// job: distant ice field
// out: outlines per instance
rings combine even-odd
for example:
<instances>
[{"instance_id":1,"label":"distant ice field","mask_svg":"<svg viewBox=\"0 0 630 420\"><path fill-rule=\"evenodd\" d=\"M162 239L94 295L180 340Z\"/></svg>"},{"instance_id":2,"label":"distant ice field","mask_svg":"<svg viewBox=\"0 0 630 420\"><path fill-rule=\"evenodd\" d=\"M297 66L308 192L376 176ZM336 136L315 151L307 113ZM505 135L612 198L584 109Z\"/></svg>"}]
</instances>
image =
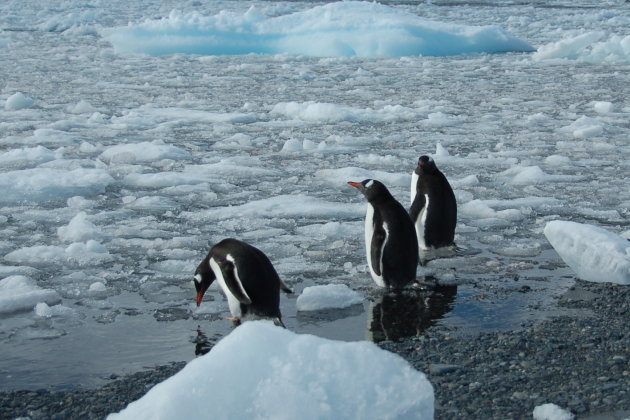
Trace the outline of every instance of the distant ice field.
<instances>
[{"instance_id":1,"label":"distant ice field","mask_svg":"<svg viewBox=\"0 0 630 420\"><path fill-rule=\"evenodd\" d=\"M211 245L226 237L240 238L263 250L296 295L280 299L284 322L290 330L340 340L359 340L390 335L375 331L375 315L392 310L387 296L375 288L368 272L363 243L364 198L345 182L379 178L407 208L411 173L420 155L430 154L453 185L458 202L457 252L418 268L418 279L449 288L411 301L422 327L447 328L461 334L514 327L557 313L553 298L572 284L576 276L555 251L542 232L549 221L562 220L594 225L627 238L630 226L630 9L620 2L472 2L392 3L362 10L374 19L385 18L413 23L430 21L433 29L466 28L450 46L459 47L482 28L493 27L488 45L496 44L498 33L523 42L535 49L463 51L455 55L400 54L395 43L368 57L360 54L252 51L236 55L181 50L153 55L150 50L122 50L120 46L137 47L138 28L152 27L152 42L166 35L188 48L186 33L211 21L225 26L227 39L268 21L313 24L333 7L311 2L176 1L40 2L26 0L0 3L0 341L0 389L94 386L111 376L174 360L193 360L199 337L215 342L231 332L228 305L218 287L212 287L200 309L195 307L192 273ZM336 25L361 40L370 28L353 26L351 8L337 15ZM315 310L297 311L297 299L305 289L320 291ZM353 305L331 303L331 284L350 288ZM186 31L162 29L177 22L186 26Z\"/></svg>"}]
</instances>

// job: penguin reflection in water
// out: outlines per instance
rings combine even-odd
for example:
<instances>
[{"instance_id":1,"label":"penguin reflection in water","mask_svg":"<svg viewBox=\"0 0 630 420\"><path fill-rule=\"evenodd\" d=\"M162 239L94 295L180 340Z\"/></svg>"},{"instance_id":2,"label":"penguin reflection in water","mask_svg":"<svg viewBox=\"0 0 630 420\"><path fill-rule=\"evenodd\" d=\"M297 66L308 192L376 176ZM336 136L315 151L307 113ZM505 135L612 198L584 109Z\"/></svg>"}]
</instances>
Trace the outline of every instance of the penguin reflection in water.
<instances>
[{"instance_id":1,"label":"penguin reflection in water","mask_svg":"<svg viewBox=\"0 0 630 420\"><path fill-rule=\"evenodd\" d=\"M365 223L365 242L368 265L373 279L378 286L399 289L415 280L419 254L417 241L412 221L403 206L396 200L382 183L376 180L367 179L361 182L348 182L348 184L360 190L368 201Z\"/></svg>"},{"instance_id":2,"label":"penguin reflection in water","mask_svg":"<svg viewBox=\"0 0 630 420\"><path fill-rule=\"evenodd\" d=\"M451 187L445 176L437 167L433 159L428 156L421 156L413 173L410 190L411 206L409 213L415 227L420 252L453 245L457 218L457 208L455 196Z\"/></svg>"},{"instance_id":3,"label":"penguin reflection in water","mask_svg":"<svg viewBox=\"0 0 630 420\"><path fill-rule=\"evenodd\" d=\"M194 280L197 293L197 307L201 304L204 294L216 278L227 299L230 311L232 315L231 321L238 326L244 317L262 318L270 318L283 327L279 305L280 298L279 293L280 289L287 293L293 293L291 289L283 283L269 259L262 251L244 242L229 238L223 240L212 247L208 254L196 269Z\"/></svg>"}]
</instances>

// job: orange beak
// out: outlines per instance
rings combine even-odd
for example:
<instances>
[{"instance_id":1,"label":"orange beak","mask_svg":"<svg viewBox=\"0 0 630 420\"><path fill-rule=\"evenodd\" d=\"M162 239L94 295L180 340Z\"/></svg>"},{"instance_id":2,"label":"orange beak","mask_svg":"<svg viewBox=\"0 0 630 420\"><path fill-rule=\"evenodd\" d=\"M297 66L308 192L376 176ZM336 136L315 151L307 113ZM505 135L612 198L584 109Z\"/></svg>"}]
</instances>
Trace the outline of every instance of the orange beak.
<instances>
[{"instance_id":1,"label":"orange beak","mask_svg":"<svg viewBox=\"0 0 630 420\"><path fill-rule=\"evenodd\" d=\"M199 307L202 302L203 298L205 292L203 291L199 291L197 295L197 307Z\"/></svg>"},{"instance_id":2,"label":"orange beak","mask_svg":"<svg viewBox=\"0 0 630 420\"><path fill-rule=\"evenodd\" d=\"M360 183L354 182L348 182L348 186L349 185L356 188L360 189L364 186Z\"/></svg>"}]
</instances>

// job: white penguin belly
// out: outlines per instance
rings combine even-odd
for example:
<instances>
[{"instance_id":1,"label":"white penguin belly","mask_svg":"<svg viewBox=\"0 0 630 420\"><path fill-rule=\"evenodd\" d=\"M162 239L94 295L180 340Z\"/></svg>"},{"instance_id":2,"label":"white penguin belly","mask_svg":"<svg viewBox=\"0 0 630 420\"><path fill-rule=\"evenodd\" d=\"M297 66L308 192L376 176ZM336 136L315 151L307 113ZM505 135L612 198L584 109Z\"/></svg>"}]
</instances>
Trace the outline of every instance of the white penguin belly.
<instances>
[{"instance_id":1,"label":"white penguin belly","mask_svg":"<svg viewBox=\"0 0 630 420\"><path fill-rule=\"evenodd\" d=\"M372 265L371 256L371 248L372 240L374 232L374 223L373 219L374 215L374 209L371 204L368 203L367 208L365 222L365 242L366 254L367 260L371 275L373 279L378 286L385 287L385 283L384 279L382 275L382 259L383 249L388 238L386 237L380 252L381 257L379 261L381 271L381 275L376 274Z\"/></svg>"},{"instance_id":2,"label":"white penguin belly","mask_svg":"<svg viewBox=\"0 0 630 420\"><path fill-rule=\"evenodd\" d=\"M412 178L410 188L410 205L412 204L415 199L417 191L417 184L419 177L415 172L412 172Z\"/></svg>"},{"instance_id":3,"label":"white penguin belly","mask_svg":"<svg viewBox=\"0 0 630 420\"><path fill-rule=\"evenodd\" d=\"M428 194L425 194L425 205L421 210L415 222L415 228L417 236L419 251L426 251L428 248L426 244L425 237L425 225L427 216L427 212L429 204L429 198Z\"/></svg>"},{"instance_id":4,"label":"white penguin belly","mask_svg":"<svg viewBox=\"0 0 630 420\"><path fill-rule=\"evenodd\" d=\"M210 258L209 264L216 277L218 282L226 297L228 301L228 305L231 313L233 317L240 318L242 317L242 313L240 303L238 299L234 296L227 286L221 270L219 266L213 258Z\"/></svg>"}]
</instances>

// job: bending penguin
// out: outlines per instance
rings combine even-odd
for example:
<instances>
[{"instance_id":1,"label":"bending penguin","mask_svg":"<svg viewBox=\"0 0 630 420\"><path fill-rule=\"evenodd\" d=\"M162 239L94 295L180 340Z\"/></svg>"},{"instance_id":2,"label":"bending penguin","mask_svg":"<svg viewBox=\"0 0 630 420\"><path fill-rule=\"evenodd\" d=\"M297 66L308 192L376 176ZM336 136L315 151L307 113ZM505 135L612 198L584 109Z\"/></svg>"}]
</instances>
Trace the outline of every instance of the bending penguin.
<instances>
[{"instance_id":1,"label":"bending penguin","mask_svg":"<svg viewBox=\"0 0 630 420\"><path fill-rule=\"evenodd\" d=\"M412 222L403 206L396 200L382 183L376 180L367 179L361 182L348 182L348 184L360 190L368 201L365 223L365 242L368 265L373 279L379 286L398 289L415 280L419 254L417 242Z\"/></svg>"},{"instance_id":2,"label":"bending penguin","mask_svg":"<svg viewBox=\"0 0 630 420\"><path fill-rule=\"evenodd\" d=\"M449 183L444 175L436 166L434 161L431 157L422 155L419 159L418 164L412 175L411 188L411 205L409 213L415 226L418 244L420 251L452 245L454 241L454 237L457 218L457 208L455 196Z\"/></svg>"},{"instance_id":3,"label":"bending penguin","mask_svg":"<svg viewBox=\"0 0 630 420\"><path fill-rule=\"evenodd\" d=\"M293 293L291 289L283 283L269 259L262 251L244 242L229 237L214 245L195 271L194 282L197 293L197 307L201 304L204 294L212 283L216 279L227 298L230 311L233 317L229 319L237 326L245 316L271 318L283 327L279 305L279 293L280 289L287 293Z\"/></svg>"}]
</instances>

